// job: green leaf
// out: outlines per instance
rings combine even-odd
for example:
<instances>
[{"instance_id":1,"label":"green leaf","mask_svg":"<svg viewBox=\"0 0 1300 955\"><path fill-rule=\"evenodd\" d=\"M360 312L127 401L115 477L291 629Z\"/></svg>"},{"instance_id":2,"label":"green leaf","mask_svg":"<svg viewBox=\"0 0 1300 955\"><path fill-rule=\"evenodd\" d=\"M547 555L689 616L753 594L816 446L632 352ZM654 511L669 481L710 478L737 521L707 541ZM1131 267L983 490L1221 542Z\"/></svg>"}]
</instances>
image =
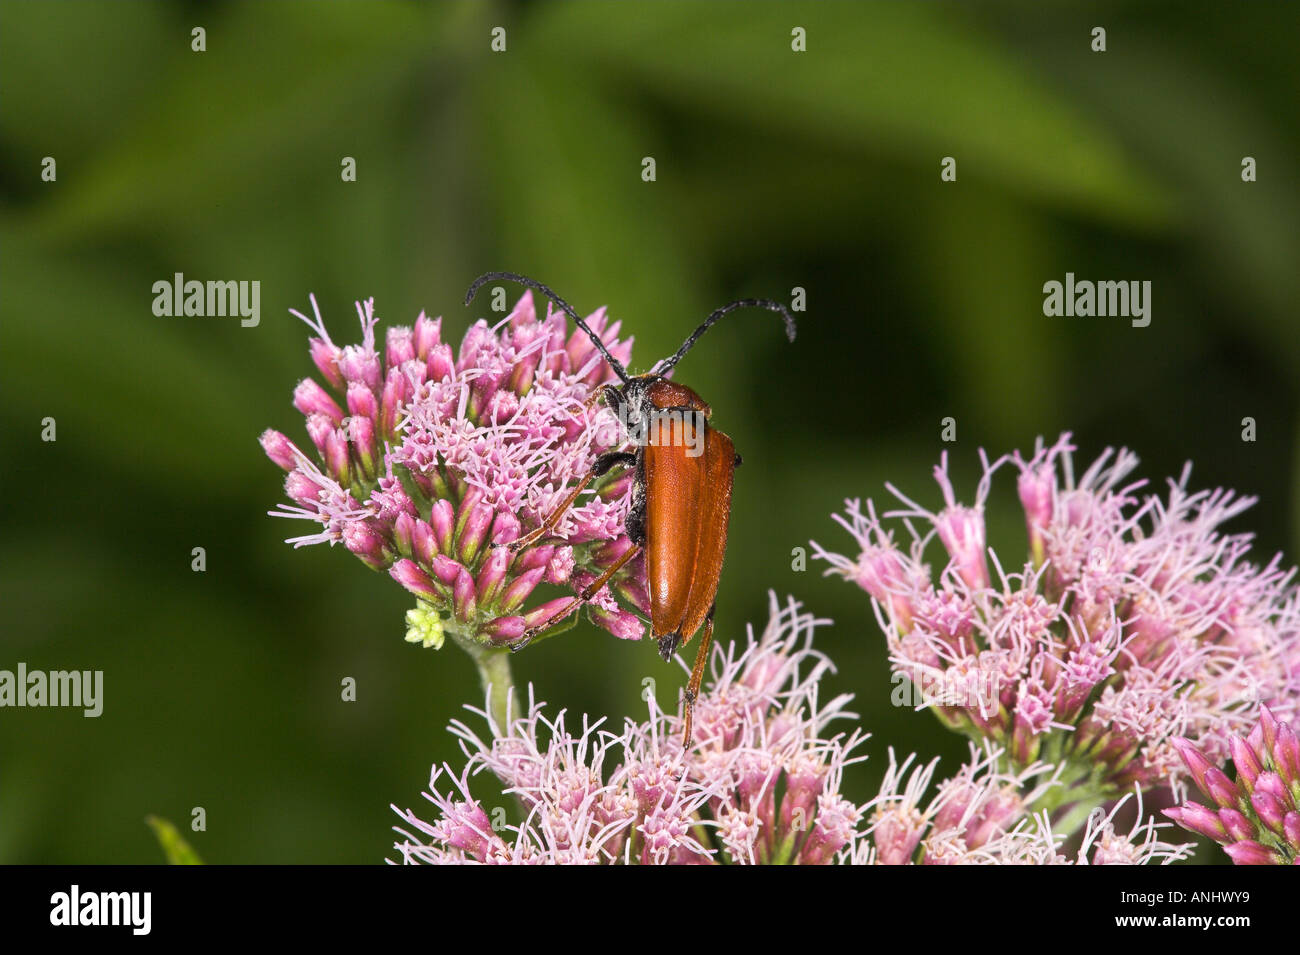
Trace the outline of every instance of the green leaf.
<instances>
[{"instance_id":1,"label":"green leaf","mask_svg":"<svg viewBox=\"0 0 1300 955\"><path fill-rule=\"evenodd\" d=\"M192 847L188 844L174 825L167 820L151 815L144 820L153 829L169 865L203 865L202 861Z\"/></svg>"},{"instance_id":2,"label":"green leaf","mask_svg":"<svg viewBox=\"0 0 1300 955\"><path fill-rule=\"evenodd\" d=\"M99 155L79 159L82 165L51 202L42 205L30 225L37 236L63 238L134 226L153 230L174 220L178 211L201 217L276 178L276 173L333 183L338 179L338 156L311 149L349 114L369 115L371 101L384 101L443 43L447 32L414 7L368 4L360 17L346 5L305 8L296 5L236 6L208 25L207 52L191 52L188 30L177 29L168 47L149 51L157 60L157 79L132 117ZM463 18L463 7L450 6L438 12L443 25Z\"/></svg>"},{"instance_id":3,"label":"green leaf","mask_svg":"<svg viewBox=\"0 0 1300 955\"><path fill-rule=\"evenodd\" d=\"M1130 159L1104 125L1055 92L959 10L904 4L825 4L794 8L754 4L710 5L676 2L656 4L653 18L636 6L576 2L546 6L532 39L554 53L566 72L590 78L592 72L614 74L688 108L752 123L771 134L844 143L867 154L932 168L937 186L942 156L958 160L959 180L994 181L1029 196L1104 219L1127 223L1156 224L1171 215L1168 191ZM807 29L807 53L791 51L791 28L797 24ZM611 80L587 80L593 85L611 86Z\"/></svg>"}]
</instances>

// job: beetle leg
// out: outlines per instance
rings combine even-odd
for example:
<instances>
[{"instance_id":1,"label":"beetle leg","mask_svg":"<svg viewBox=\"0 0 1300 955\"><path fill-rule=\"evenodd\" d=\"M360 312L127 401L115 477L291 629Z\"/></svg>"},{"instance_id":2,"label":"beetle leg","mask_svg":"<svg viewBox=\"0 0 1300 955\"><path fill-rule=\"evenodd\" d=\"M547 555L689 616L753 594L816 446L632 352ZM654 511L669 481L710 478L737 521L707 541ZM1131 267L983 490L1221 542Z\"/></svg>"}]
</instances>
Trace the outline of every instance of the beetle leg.
<instances>
[{"instance_id":1,"label":"beetle leg","mask_svg":"<svg viewBox=\"0 0 1300 955\"><path fill-rule=\"evenodd\" d=\"M620 396L619 389L613 385L607 384L598 387L591 394L584 403L584 410L590 410L594 405L603 400L608 404L611 395L616 398Z\"/></svg>"},{"instance_id":2,"label":"beetle leg","mask_svg":"<svg viewBox=\"0 0 1300 955\"><path fill-rule=\"evenodd\" d=\"M712 637L716 607L716 601L708 612L700 645L698 649L689 684L685 692L685 726L683 750L689 750L692 742L693 722L693 709L700 687Z\"/></svg>"},{"instance_id":3,"label":"beetle leg","mask_svg":"<svg viewBox=\"0 0 1300 955\"><path fill-rule=\"evenodd\" d=\"M640 552L640 547L631 547L598 577L594 580L576 596L563 608L541 625L527 629L515 643L510 645L511 652L516 652L524 648L537 636L565 619L581 606L591 601L622 567Z\"/></svg>"},{"instance_id":4,"label":"beetle leg","mask_svg":"<svg viewBox=\"0 0 1300 955\"><path fill-rule=\"evenodd\" d=\"M591 469L563 501L547 518L540 526L528 534L508 544L509 551L514 553L531 546L550 534L562 516L571 508L582 491L586 489L594 479L602 475L612 468L621 464L629 465L635 462L635 455L629 452L614 452L603 453L597 457Z\"/></svg>"}]
</instances>

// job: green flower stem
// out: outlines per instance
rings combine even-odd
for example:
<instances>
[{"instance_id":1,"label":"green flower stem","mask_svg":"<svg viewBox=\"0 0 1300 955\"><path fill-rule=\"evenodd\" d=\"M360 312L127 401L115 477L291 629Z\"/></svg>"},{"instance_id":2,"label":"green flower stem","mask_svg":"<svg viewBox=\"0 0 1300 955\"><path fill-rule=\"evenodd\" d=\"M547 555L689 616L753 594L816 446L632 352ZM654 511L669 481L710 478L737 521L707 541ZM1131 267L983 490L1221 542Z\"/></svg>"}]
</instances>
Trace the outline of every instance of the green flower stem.
<instances>
[{"instance_id":1,"label":"green flower stem","mask_svg":"<svg viewBox=\"0 0 1300 955\"><path fill-rule=\"evenodd\" d=\"M460 626L445 620L445 632L473 659L478 670L483 691L491 694L488 701L489 713L500 733L506 734L510 719L516 719L522 715L514 685L510 662L512 651L504 647L486 646L475 639L473 628L467 633L461 631ZM578 623L578 614L573 614L567 619L537 635L533 642L566 632Z\"/></svg>"},{"instance_id":2,"label":"green flower stem","mask_svg":"<svg viewBox=\"0 0 1300 955\"><path fill-rule=\"evenodd\" d=\"M1116 796L1113 787L1103 783L1097 766L1065 759L1065 767L1059 778L1059 783L1039 798L1029 809L1030 814L1045 811L1052 815L1060 814L1051 821L1054 831L1068 838L1085 824L1092 811ZM1049 762L1062 760L1063 739L1052 737L1044 748Z\"/></svg>"},{"instance_id":3,"label":"green flower stem","mask_svg":"<svg viewBox=\"0 0 1300 955\"><path fill-rule=\"evenodd\" d=\"M1030 815L1046 811L1052 819L1053 830L1067 838L1075 834L1085 823L1093 810L1119 795L1114 788L1102 781L1098 766L1070 757L1066 753L1067 739L1064 734L1052 734L1046 739L1038 758L1052 765L1065 764L1057 783L1026 809ZM931 711L946 725L963 733L981 745L986 739L973 724L950 724L938 707L929 707ZM999 769L1011 773L1021 768L1012 763L1004 752Z\"/></svg>"},{"instance_id":4,"label":"green flower stem","mask_svg":"<svg viewBox=\"0 0 1300 955\"><path fill-rule=\"evenodd\" d=\"M1053 822L1053 829L1058 832L1067 836L1073 835L1078 829L1084 825L1093 811L1104 804L1110 797L1093 792L1079 792L1071 793L1078 798L1059 820Z\"/></svg>"},{"instance_id":5,"label":"green flower stem","mask_svg":"<svg viewBox=\"0 0 1300 955\"><path fill-rule=\"evenodd\" d=\"M473 659L478 670L483 691L488 694L489 713L500 734L506 734L511 719L518 718L521 714L510 665L511 650L504 648L485 647L456 631L451 631L453 638Z\"/></svg>"},{"instance_id":6,"label":"green flower stem","mask_svg":"<svg viewBox=\"0 0 1300 955\"><path fill-rule=\"evenodd\" d=\"M799 833L792 830L785 837L780 845L776 847L770 859L769 865L787 865L792 864L794 847Z\"/></svg>"}]
</instances>

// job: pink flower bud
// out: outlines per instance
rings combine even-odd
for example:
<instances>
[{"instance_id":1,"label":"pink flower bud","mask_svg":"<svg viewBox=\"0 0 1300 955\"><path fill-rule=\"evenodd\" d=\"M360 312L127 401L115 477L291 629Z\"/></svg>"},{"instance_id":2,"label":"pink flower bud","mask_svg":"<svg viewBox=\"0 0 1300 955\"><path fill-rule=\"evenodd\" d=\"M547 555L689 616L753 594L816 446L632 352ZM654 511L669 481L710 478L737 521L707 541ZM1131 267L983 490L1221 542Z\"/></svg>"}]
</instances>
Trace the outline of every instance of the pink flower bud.
<instances>
[{"instance_id":1,"label":"pink flower bud","mask_svg":"<svg viewBox=\"0 0 1300 955\"><path fill-rule=\"evenodd\" d=\"M1238 737L1232 737L1229 741L1229 746L1232 759L1238 775L1238 781L1248 793L1253 792L1256 779L1263 768L1256 753L1246 741Z\"/></svg>"},{"instance_id":2,"label":"pink flower bud","mask_svg":"<svg viewBox=\"0 0 1300 955\"><path fill-rule=\"evenodd\" d=\"M469 510L468 518L462 521L458 536L458 556L465 565L473 563L486 539L495 513L490 506L480 502Z\"/></svg>"},{"instance_id":3,"label":"pink flower bud","mask_svg":"<svg viewBox=\"0 0 1300 955\"><path fill-rule=\"evenodd\" d=\"M326 438L325 446L323 454L325 461L327 473L342 485L347 486L351 481L349 452L347 441L341 429L334 429Z\"/></svg>"},{"instance_id":4,"label":"pink flower bud","mask_svg":"<svg viewBox=\"0 0 1300 955\"><path fill-rule=\"evenodd\" d=\"M471 391L472 395L470 409L472 416L481 415L495 422L502 419L490 413L499 389L509 371L508 366L484 368L471 382ZM513 414L513 410L502 408L503 417L508 418Z\"/></svg>"},{"instance_id":5,"label":"pink flower bud","mask_svg":"<svg viewBox=\"0 0 1300 955\"><path fill-rule=\"evenodd\" d=\"M517 576L506 588L501 598L500 606L503 611L510 613L520 608L530 595L542 578L545 569L541 567L536 567Z\"/></svg>"},{"instance_id":6,"label":"pink flower bud","mask_svg":"<svg viewBox=\"0 0 1300 955\"><path fill-rule=\"evenodd\" d=\"M479 604L486 607L492 605L499 593L511 561L511 556L505 547L497 547L492 550L480 569L476 583L477 597Z\"/></svg>"},{"instance_id":7,"label":"pink flower bud","mask_svg":"<svg viewBox=\"0 0 1300 955\"><path fill-rule=\"evenodd\" d=\"M413 391L410 381L400 369L394 368L389 371L383 388L380 412L380 432L385 438L395 439L398 425L404 408L411 398Z\"/></svg>"},{"instance_id":8,"label":"pink flower bud","mask_svg":"<svg viewBox=\"0 0 1300 955\"><path fill-rule=\"evenodd\" d=\"M955 562L959 576L972 588L988 587L989 582L985 553L985 528L983 514L979 511L959 504L947 508L937 516L935 523L941 541Z\"/></svg>"},{"instance_id":9,"label":"pink flower bud","mask_svg":"<svg viewBox=\"0 0 1300 955\"><path fill-rule=\"evenodd\" d=\"M403 512L398 514L393 523L393 532L394 542L397 552L403 557L412 557L414 553L414 533L416 521L409 513ZM428 563L416 557L417 562Z\"/></svg>"},{"instance_id":10,"label":"pink flower bud","mask_svg":"<svg viewBox=\"0 0 1300 955\"><path fill-rule=\"evenodd\" d=\"M1205 772L1206 794L1220 806L1226 808L1238 806L1243 798L1239 788L1228 778L1224 772L1216 767L1211 766Z\"/></svg>"},{"instance_id":11,"label":"pink flower bud","mask_svg":"<svg viewBox=\"0 0 1300 955\"><path fill-rule=\"evenodd\" d=\"M319 503L320 495L324 488L311 477L299 470L289 471L285 481L285 492L288 497L299 504L308 507Z\"/></svg>"},{"instance_id":12,"label":"pink flower bud","mask_svg":"<svg viewBox=\"0 0 1300 955\"><path fill-rule=\"evenodd\" d=\"M367 418L377 423L379 415L379 406L374 393L370 388L360 382L350 382L347 388L347 403L350 416Z\"/></svg>"},{"instance_id":13,"label":"pink flower bud","mask_svg":"<svg viewBox=\"0 0 1300 955\"><path fill-rule=\"evenodd\" d=\"M573 604L573 598L560 597L535 607L523 616L529 628L541 627L550 623L551 619Z\"/></svg>"},{"instance_id":14,"label":"pink flower bud","mask_svg":"<svg viewBox=\"0 0 1300 955\"><path fill-rule=\"evenodd\" d=\"M625 601L633 606L642 616L649 616L652 612L647 585L644 574L644 565L640 558L635 558L628 566L634 568L630 575L617 577L611 585L615 593Z\"/></svg>"},{"instance_id":15,"label":"pink flower bud","mask_svg":"<svg viewBox=\"0 0 1300 955\"><path fill-rule=\"evenodd\" d=\"M568 339L565 350L568 357L568 366L575 373L580 372L597 353L589 337L576 328ZM586 318L587 324L598 337L604 339L607 320L606 309L603 306ZM588 386L593 386L603 378L603 370L597 365L592 366L585 381Z\"/></svg>"},{"instance_id":16,"label":"pink flower bud","mask_svg":"<svg viewBox=\"0 0 1300 955\"><path fill-rule=\"evenodd\" d=\"M349 417L347 431L364 479L373 481L376 476L378 456L373 422L367 417Z\"/></svg>"},{"instance_id":17,"label":"pink flower bud","mask_svg":"<svg viewBox=\"0 0 1300 955\"><path fill-rule=\"evenodd\" d=\"M593 623L620 639L629 640L640 640L645 634L645 624L635 615L621 609L609 610L592 605L588 605L588 614Z\"/></svg>"},{"instance_id":18,"label":"pink flower bud","mask_svg":"<svg viewBox=\"0 0 1300 955\"><path fill-rule=\"evenodd\" d=\"M1044 532L1051 520L1056 483L1054 469L1049 466L1024 467L1017 480L1017 490L1024 512L1031 553L1036 564L1041 564L1044 556Z\"/></svg>"},{"instance_id":19,"label":"pink flower bud","mask_svg":"<svg viewBox=\"0 0 1300 955\"><path fill-rule=\"evenodd\" d=\"M324 456L327 442L330 436L335 430L335 425L327 415L319 414L314 414L307 417L306 427L309 437L319 453Z\"/></svg>"},{"instance_id":20,"label":"pink flower bud","mask_svg":"<svg viewBox=\"0 0 1300 955\"><path fill-rule=\"evenodd\" d=\"M1300 784L1300 741L1289 723L1280 723L1277 729L1276 741L1273 748L1274 765L1279 775L1288 786L1294 788Z\"/></svg>"},{"instance_id":21,"label":"pink flower bud","mask_svg":"<svg viewBox=\"0 0 1300 955\"><path fill-rule=\"evenodd\" d=\"M443 553L451 553L453 542L454 510L450 501L444 498L440 498L434 502L431 508L430 525L432 529L438 550Z\"/></svg>"},{"instance_id":22,"label":"pink flower bud","mask_svg":"<svg viewBox=\"0 0 1300 955\"><path fill-rule=\"evenodd\" d=\"M518 411L520 403L518 398L513 392L506 390L497 390L487 403L486 419L494 424L506 424L515 416Z\"/></svg>"},{"instance_id":23,"label":"pink flower bud","mask_svg":"<svg viewBox=\"0 0 1300 955\"><path fill-rule=\"evenodd\" d=\"M434 531L428 523L418 519L413 523L412 542L413 556L417 561L426 566L432 566L438 551Z\"/></svg>"},{"instance_id":24,"label":"pink flower bud","mask_svg":"<svg viewBox=\"0 0 1300 955\"><path fill-rule=\"evenodd\" d=\"M521 572L537 568L545 569L554 555L556 549L556 545L541 545L526 549L516 559L516 571Z\"/></svg>"},{"instance_id":25,"label":"pink flower bud","mask_svg":"<svg viewBox=\"0 0 1300 955\"><path fill-rule=\"evenodd\" d=\"M1270 771L1264 771L1256 778L1255 791L1268 793L1278 800L1288 809L1292 808L1293 800L1292 795L1277 773Z\"/></svg>"},{"instance_id":26,"label":"pink flower bud","mask_svg":"<svg viewBox=\"0 0 1300 955\"><path fill-rule=\"evenodd\" d=\"M1267 753L1272 752L1276 744L1279 725L1275 717L1267 705L1261 704L1261 716L1256 728L1262 737L1262 745L1259 751Z\"/></svg>"},{"instance_id":27,"label":"pink flower bud","mask_svg":"<svg viewBox=\"0 0 1300 955\"><path fill-rule=\"evenodd\" d=\"M454 811L440 824L438 834L449 846L461 850L479 861L483 861L494 837L491 823L484 809L476 803L461 802L456 805Z\"/></svg>"},{"instance_id":28,"label":"pink flower bud","mask_svg":"<svg viewBox=\"0 0 1300 955\"><path fill-rule=\"evenodd\" d=\"M567 583L571 578L575 565L575 561L572 547L567 545L556 548L546 568L546 579L548 583L557 584Z\"/></svg>"},{"instance_id":29,"label":"pink flower bud","mask_svg":"<svg viewBox=\"0 0 1300 955\"><path fill-rule=\"evenodd\" d=\"M278 466L287 471L294 468L301 453L291 441L282 433L272 429L265 430L259 440L269 459Z\"/></svg>"},{"instance_id":30,"label":"pink flower bud","mask_svg":"<svg viewBox=\"0 0 1300 955\"><path fill-rule=\"evenodd\" d=\"M625 535L621 535L603 544L595 545L590 552L591 559L598 565L607 566L615 562L634 546L629 538Z\"/></svg>"},{"instance_id":31,"label":"pink flower bud","mask_svg":"<svg viewBox=\"0 0 1300 955\"><path fill-rule=\"evenodd\" d=\"M527 352L514 364L508 384L509 388L517 394L524 394L531 388L541 355L541 348L533 345L537 339L547 334L542 326L534 325L516 329L514 337L514 345L519 353Z\"/></svg>"},{"instance_id":32,"label":"pink flower bud","mask_svg":"<svg viewBox=\"0 0 1300 955\"><path fill-rule=\"evenodd\" d=\"M359 383L376 392L380 390L382 379L382 370L380 358L373 350L368 350L360 346L348 346L343 349L338 361L339 370L346 381Z\"/></svg>"},{"instance_id":33,"label":"pink flower bud","mask_svg":"<svg viewBox=\"0 0 1300 955\"><path fill-rule=\"evenodd\" d=\"M412 561L408 559L402 559L395 562L390 569L390 574L395 580L409 591L419 597L432 600L438 597L438 593L430 577Z\"/></svg>"},{"instance_id":34,"label":"pink flower bud","mask_svg":"<svg viewBox=\"0 0 1300 955\"><path fill-rule=\"evenodd\" d=\"M1220 843L1226 843L1229 839L1227 831L1218 815L1206 807L1196 804L1189 804L1182 807L1176 807L1163 810L1164 814L1184 828L1204 835Z\"/></svg>"},{"instance_id":35,"label":"pink flower bud","mask_svg":"<svg viewBox=\"0 0 1300 955\"><path fill-rule=\"evenodd\" d=\"M491 542L495 546L502 546L513 542L520 536L521 526L519 519L513 514L507 511L498 511L493 521Z\"/></svg>"},{"instance_id":36,"label":"pink flower bud","mask_svg":"<svg viewBox=\"0 0 1300 955\"><path fill-rule=\"evenodd\" d=\"M473 578L468 571L462 568L453 585L453 608L456 618L462 622L468 622L476 615L477 605L475 583Z\"/></svg>"},{"instance_id":37,"label":"pink flower bud","mask_svg":"<svg viewBox=\"0 0 1300 955\"><path fill-rule=\"evenodd\" d=\"M422 310L416 320L412 339L416 359L426 361L430 352L440 342L441 317L430 320Z\"/></svg>"},{"instance_id":38,"label":"pink flower bud","mask_svg":"<svg viewBox=\"0 0 1300 955\"><path fill-rule=\"evenodd\" d=\"M905 595L915 589L908 587L900 556L892 545L865 548L856 563L856 574L852 579L865 591L887 609L896 625L904 632L911 630L915 609L913 602Z\"/></svg>"},{"instance_id":39,"label":"pink flower bud","mask_svg":"<svg viewBox=\"0 0 1300 955\"><path fill-rule=\"evenodd\" d=\"M966 840L968 845L973 848L984 846L988 841L1009 828L1024 811L1024 807L1017 793L1000 791L993 794L969 820L966 831Z\"/></svg>"},{"instance_id":40,"label":"pink flower bud","mask_svg":"<svg viewBox=\"0 0 1300 955\"><path fill-rule=\"evenodd\" d=\"M1295 852L1300 853L1300 812L1295 811L1291 811L1285 814L1283 822L1283 832L1286 839L1290 846Z\"/></svg>"},{"instance_id":41,"label":"pink flower bud","mask_svg":"<svg viewBox=\"0 0 1300 955\"><path fill-rule=\"evenodd\" d=\"M1169 741L1180 755L1200 790L1208 794L1205 778L1205 773L1211 766L1210 761L1188 740L1181 737L1174 737Z\"/></svg>"},{"instance_id":42,"label":"pink flower bud","mask_svg":"<svg viewBox=\"0 0 1300 955\"><path fill-rule=\"evenodd\" d=\"M780 825L783 830L789 831L792 825L802 820L805 824L812 819L816 799L822 792L827 767L816 759L806 756L799 756L786 768L786 785L780 811Z\"/></svg>"},{"instance_id":43,"label":"pink flower bud","mask_svg":"<svg viewBox=\"0 0 1300 955\"><path fill-rule=\"evenodd\" d=\"M338 360L342 351L336 346L319 338L314 337L309 340L309 353L313 362L329 384L335 388L341 389L345 383L338 367Z\"/></svg>"},{"instance_id":44,"label":"pink flower bud","mask_svg":"<svg viewBox=\"0 0 1300 955\"><path fill-rule=\"evenodd\" d=\"M390 369L416 357L416 350L411 329L403 326L394 326L387 329L386 336L386 349L385 360Z\"/></svg>"},{"instance_id":45,"label":"pink flower bud","mask_svg":"<svg viewBox=\"0 0 1300 955\"><path fill-rule=\"evenodd\" d=\"M495 645L502 645L515 642L522 636L526 629L525 619L521 616L499 616L486 624L479 630L479 634Z\"/></svg>"},{"instance_id":46,"label":"pink flower bud","mask_svg":"<svg viewBox=\"0 0 1300 955\"><path fill-rule=\"evenodd\" d=\"M905 807L893 808L882 808L872 830L872 838L876 847L878 861L883 865L905 865L911 862L926 828L925 820L917 813Z\"/></svg>"},{"instance_id":47,"label":"pink flower bud","mask_svg":"<svg viewBox=\"0 0 1300 955\"><path fill-rule=\"evenodd\" d=\"M535 303L531 290L525 290L519 298L509 314L508 320L512 330L517 332L521 328L532 326L537 320Z\"/></svg>"},{"instance_id":48,"label":"pink flower bud","mask_svg":"<svg viewBox=\"0 0 1300 955\"><path fill-rule=\"evenodd\" d=\"M1252 807L1262 823L1269 829L1279 835L1283 835L1283 823L1287 810L1283 803L1271 793L1258 791L1251 796L1250 801Z\"/></svg>"},{"instance_id":49,"label":"pink flower bud","mask_svg":"<svg viewBox=\"0 0 1300 955\"><path fill-rule=\"evenodd\" d=\"M1228 834L1234 840L1240 840L1253 838L1255 831L1254 827L1250 822L1240 811L1230 808L1222 808L1217 812Z\"/></svg>"},{"instance_id":50,"label":"pink flower bud","mask_svg":"<svg viewBox=\"0 0 1300 955\"><path fill-rule=\"evenodd\" d=\"M800 864L825 864L831 861L837 852L847 844L856 826L859 814L852 804L836 794L820 796L816 818L800 853Z\"/></svg>"},{"instance_id":51,"label":"pink flower bud","mask_svg":"<svg viewBox=\"0 0 1300 955\"><path fill-rule=\"evenodd\" d=\"M1270 865L1285 861L1277 854L1252 840L1244 840L1231 845L1225 846L1225 851L1237 865Z\"/></svg>"},{"instance_id":52,"label":"pink flower bud","mask_svg":"<svg viewBox=\"0 0 1300 955\"><path fill-rule=\"evenodd\" d=\"M334 426L341 424L343 414L336 401L313 379L308 378L302 380L295 389L293 397L294 406L305 416L320 414L329 418Z\"/></svg>"},{"instance_id":53,"label":"pink flower bud","mask_svg":"<svg viewBox=\"0 0 1300 955\"><path fill-rule=\"evenodd\" d=\"M433 346L429 351L426 362L427 374L427 380L437 382L448 378L455 372L455 361L451 346L445 343Z\"/></svg>"},{"instance_id":54,"label":"pink flower bud","mask_svg":"<svg viewBox=\"0 0 1300 955\"><path fill-rule=\"evenodd\" d=\"M366 521L352 521L345 525L342 532L343 541L347 549L373 569L381 569L387 565L388 561L382 536Z\"/></svg>"},{"instance_id":55,"label":"pink flower bud","mask_svg":"<svg viewBox=\"0 0 1300 955\"><path fill-rule=\"evenodd\" d=\"M463 574L467 573L466 568L452 558L441 554L434 556L430 566L435 578L445 585L452 586Z\"/></svg>"}]
</instances>

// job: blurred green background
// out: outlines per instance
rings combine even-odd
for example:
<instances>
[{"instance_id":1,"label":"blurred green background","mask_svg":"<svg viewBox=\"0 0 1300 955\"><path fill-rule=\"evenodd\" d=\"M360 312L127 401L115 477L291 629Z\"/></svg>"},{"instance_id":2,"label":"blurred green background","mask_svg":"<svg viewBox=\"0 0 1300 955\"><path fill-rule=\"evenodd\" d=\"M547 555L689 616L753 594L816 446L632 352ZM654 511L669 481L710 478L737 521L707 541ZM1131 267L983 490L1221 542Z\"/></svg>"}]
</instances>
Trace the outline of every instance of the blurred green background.
<instances>
[{"instance_id":1,"label":"blurred green background","mask_svg":"<svg viewBox=\"0 0 1300 955\"><path fill-rule=\"evenodd\" d=\"M791 551L809 540L852 551L828 515L848 496L881 496L885 479L932 505L942 417L958 419L953 461L960 495L973 495L979 446L996 455L1072 428L1083 459L1119 442L1136 449L1156 486L1193 459L1196 486L1229 485L1262 499L1233 529L1255 529L1262 556L1297 550L1297 297L1300 273L1295 4L459 3L6 3L0 7L0 444L5 504L0 535L0 667L104 669L104 715L49 709L0 710L0 862L157 862L147 813L177 821L207 862L376 862L391 854L391 803L419 808L431 762L460 757L444 725L479 697L471 662L453 648L426 652L402 641L406 594L338 549L286 547L289 527L265 515L281 498L281 476L255 442L268 425L303 437L290 389L310 371L305 328L286 313L315 291L336 341L354 341L354 300L373 295L386 325L440 313L453 340L488 307L459 305L468 281L489 268L538 276L587 312L605 303L635 336L638 367L670 352L710 308L736 297L808 291L798 342L787 346L774 317L752 312L717 327L679 368L744 454L717 619L723 640L765 619L769 587L836 621L818 639L840 668L829 689L856 693L871 758L847 783L864 800L883 771L887 744L956 766L966 748L927 715L890 708L887 658L865 594L839 581L791 569ZM612 718L640 714L643 676L675 689L681 677L646 645L624 644L586 624L515 657L516 676L553 704ZM1153 320L1044 318L1042 284L1070 271L1081 278L1151 280ZM186 277L261 281L261 324L152 315L152 282ZM1014 565L1025 547L1011 479L997 485L990 507L991 540ZM1259 182L1241 182L1241 157L1256 157ZM940 182L941 157L957 158L958 181ZM207 548L207 573L190 571L192 547ZM193 806L206 808L207 831L188 832ZM507 52L490 51L492 27L507 28ZM340 181L342 157L356 157L358 181ZM358 701L340 702L343 677L357 678ZM1258 441L1242 443L1242 417L1258 420ZM1107 53L1089 50L1096 25L1107 28ZM192 27L206 28L207 52L190 51ZM807 53L791 52L793 27L807 29ZM57 442L39 440L44 417L57 419ZM40 180L44 156L57 159L57 182ZM641 181L644 156L657 159L657 182Z\"/></svg>"}]
</instances>

